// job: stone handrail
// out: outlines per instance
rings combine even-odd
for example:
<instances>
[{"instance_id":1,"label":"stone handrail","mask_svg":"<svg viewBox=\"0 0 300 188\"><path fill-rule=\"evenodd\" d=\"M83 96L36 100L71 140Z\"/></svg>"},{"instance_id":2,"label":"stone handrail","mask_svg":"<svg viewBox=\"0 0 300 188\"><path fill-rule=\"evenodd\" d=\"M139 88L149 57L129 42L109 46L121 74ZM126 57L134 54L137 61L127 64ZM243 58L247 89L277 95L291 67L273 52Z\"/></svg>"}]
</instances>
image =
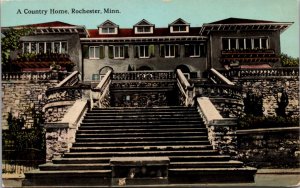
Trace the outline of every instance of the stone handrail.
<instances>
[{"instance_id":1,"label":"stone handrail","mask_svg":"<svg viewBox=\"0 0 300 188\"><path fill-rule=\"evenodd\" d=\"M113 77L112 75L112 80L163 80L174 79L175 77L174 72L172 71L131 71L127 72L114 72Z\"/></svg>"},{"instance_id":2,"label":"stone handrail","mask_svg":"<svg viewBox=\"0 0 300 188\"><path fill-rule=\"evenodd\" d=\"M112 71L110 69L105 75L98 85L96 87L91 89L90 95L91 109L95 108L94 107L94 106L98 106L100 108L110 107L110 89Z\"/></svg>"},{"instance_id":3,"label":"stone handrail","mask_svg":"<svg viewBox=\"0 0 300 188\"><path fill-rule=\"evenodd\" d=\"M208 75L211 81L212 81L217 84L217 83L221 84L234 85L234 83L232 82L223 75L220 72L213 68L212 69L211 67L210 72Z\"/></svg>"},{"instance_id":4,"label":"stone handrail","mask_svg":"<svg viewBox=\"0 0 300 188\"><path fill-rule=\"evenodd\" d=\"M59 83L54 87L72 86L78 83L79 81L79 72L77 71L75 71L72 73Z\"/></svg>"},{"instance_id":5,"label":"stone handrail","mask_svg":"<svg viewBox=\"0 0 300 188\"><path fill-rule=\"evenodd\" d=\"M46 156L47 161L51 161L54 157L60 157L65 153L69 151L75 141L76 132L84 116L88 109L87 101L85 100L76 100L74 104L69 108L67 112L64 116L61 121L57 122L46 123L45 125L46 131L46 151L47 155Z\"/></svg>"},{"instance_id":6,"label":"stone handrail","mask_svg":"<svg viewBox=\"0 0 300 188\"><path fill-rule=\"evenodd\" d=\"M214 84L202 83L192 82L194 85L195 96L200 97L204 96L205 97L216 97L240 99L242 99L242 89L240 86L223 84Z\"/></svg>"},{"instance_id":7,"label":"stone handrail","mask_svg":"<svg viewBox=\"0 0 300 188\"><path fill-rule=\"evenodd\" d=\"M236 78L249 77L274 77L291 76L295 76L293 77L299 76L299 68L297 67L275 67L273 68L255 69L239 69L223 70L219 70L219 72L220 72L227 77L233 78L238 77Z\"/></svg>"},{"instance_id":8,"label":"stone handrail","mask_svg":"<svg viewBox=\"0 0 300 188\"><path fill-rule=\"evenodd\" d=\"M2 79L3 81L10 80L60 80L65 78L68 74L67 72L2 72Z\"/></svg>"},{"instance_id":9,"label":"stone handrail","mask_svg":"<svg viewBox=\"0 0 300 188\"><path fill-rule=\"evenodd\" d=\"M80 86L76 87L72 86L65 86L63 87L59 87L49 88L45 93L47 97L46 99L46 103L50 103L64 101L74 101L78 99L82 98L82 91L85 89L89 89L89 87Z\"/></svg>"},{"instance_id":10,"label":"stone handrail","mask_svg":"<svg viewBox=\"0 0 300 188\"><path fill-rule=\"evenodd\" d=\"M221 154L228 154L233 156L236 155L236 134L235 132L237 124L237 119L235 118L223 118L208 97L201 97L197 99L197 106L200 116L202 117L208 131L208 138L214 149L218 150Z\"/></svg>"},{"instance_id":11,"label":"stone handrail","mask_svg":"<svg viewBox=\"0 0 300 188\"><path fill-rule=\"evenodd\" d=\"M178 69L176 70L177 76L177 85L179 90L180 100L181 105L188 106L193 106L194 104L194 100L193 102L194 97L193 86L190 85L190 84L180 69Z\"/></svg>"}]
</instances>

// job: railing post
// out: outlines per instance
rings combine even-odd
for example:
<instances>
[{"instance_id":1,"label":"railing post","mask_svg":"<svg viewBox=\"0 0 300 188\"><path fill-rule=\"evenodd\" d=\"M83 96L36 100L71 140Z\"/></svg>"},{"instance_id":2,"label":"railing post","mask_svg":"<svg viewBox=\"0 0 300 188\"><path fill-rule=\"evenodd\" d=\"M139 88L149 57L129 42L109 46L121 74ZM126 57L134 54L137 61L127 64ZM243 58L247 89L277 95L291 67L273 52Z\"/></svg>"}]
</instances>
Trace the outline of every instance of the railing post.
<instances>
[{"instance_id":1,"label":"railing post","mask_svg":"<svg viewBox=\"0 0 300 188\"><path fill-rule=\"evenodd\" d=\"M110 106L110 93L109 89L111 81L112 73L112 72L110 69L105 75L98 85L93 89L91 89L90 96L90 104L92 110L96 104L99 108L102 108Z\"/></svg>"},{"instance_id":2,"label":"railing post","mask_svg":"<svg viewBox=\"0 0 300 188\"><path fill-rule=\"evenodd\" d=\"M210 142L214 149L218 150L221 154L226 154L230 155L234 157L237 155L236 140L236 135L237 119L235 118L223 118L208 97L201 97L197 99L197 107L200 115L203 119L205 124L208 131L208 138Z\"/></svg>"},{"instance_id":3,"label":"railing post","mask_svg":"<svg viewBox=\"0 0 300 188\"><path fill-rule=\"evenodd\" d=\"M194 86L191 86L190 84L180 69L178 69L176 70L177 74L177 84L179 88L179 92L183 95L184 95L184 105L187 106L193 106L194 104Z\"/></svg>"}]
</instances>

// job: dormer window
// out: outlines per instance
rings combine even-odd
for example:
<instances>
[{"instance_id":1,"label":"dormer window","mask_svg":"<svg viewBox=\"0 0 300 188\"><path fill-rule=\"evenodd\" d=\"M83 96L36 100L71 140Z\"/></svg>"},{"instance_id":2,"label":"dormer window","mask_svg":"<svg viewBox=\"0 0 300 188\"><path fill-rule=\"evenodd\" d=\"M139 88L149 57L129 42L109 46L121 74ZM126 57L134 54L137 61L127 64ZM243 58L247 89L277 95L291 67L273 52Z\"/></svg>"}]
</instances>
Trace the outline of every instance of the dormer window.
<instances>
[{"instance_id":1,"label":"dormer window","mask_svg":"<svg viewBox=\"0 0 300 188\"><path fill-rule=\"evenodd\" d=\"M190 24L183 20L184 19L178 18L180 19L175 20L173 23L169 24L170 32L171 33L188 33L189 31Z\"/></svg>"},{"instance_id":2,"label":"dormer window","mask_svg":"<svg viewBox=\"0 0 300 188\"><path fill-rule=\"evenodd\" d=\"M134 30L135 34L152 34L154 29L154 25L147 21L147 20L144 19L142 20L136 24L134 26Z\"/></svg>"},{"instance_id":3,"label":"dormer window","mask_svg":"<svg viewBox=\"0 0 300 188\"><path fill-rule=\"evenodd\" d=\"M173 26L173 32L186 32L188 28L188 26Z\"/></svg>"},{"instance_id":4,"label":"dormer window","mask_svg":"<svg viewBox=\"0 0 300 188\"><path fill-rule=\"evenodd\" d=\"M115 34L116 32L116 28L112 28L108 27L106 28L101 28L102 30L101 29L102 34Z\"/></svg>"},{"instance_id":5,"label":"dormer window","mask_svg":"<svg viewBox=\"0 0 300 188\"><path fill-rule=\"evenodd\" d=\"M117 25L109 20L106 20L105 22L98 26L99 32L99 34L118 34L118 25Z\"/></svg>"}]
</instances>

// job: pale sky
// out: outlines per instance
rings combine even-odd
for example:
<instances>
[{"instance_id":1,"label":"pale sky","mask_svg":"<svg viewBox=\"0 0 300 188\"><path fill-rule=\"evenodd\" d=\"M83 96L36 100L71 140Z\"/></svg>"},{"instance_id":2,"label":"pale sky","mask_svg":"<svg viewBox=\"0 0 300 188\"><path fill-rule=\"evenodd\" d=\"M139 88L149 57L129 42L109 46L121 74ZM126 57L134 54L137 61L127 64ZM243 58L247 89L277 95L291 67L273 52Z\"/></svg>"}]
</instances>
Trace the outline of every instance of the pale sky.
<instances>
[{"instance_id":1,"label":"pale sky","mask_svg":"<svg viewBox=\"0 0 300 188\"><path fill-rule=\"evenodd\" d=\"M84 25L89 29L93 29L106 20L109 19L117 24L121 27L131 27L144 18L158 27L166 27L172 22L178 18L182 18L191 24L191 26L200 26L204 23L207 23L231 17L266 20L282 22L295 22L292 26L281 35L281 46L282 52L286 53L294 57L299 57L299 18L298 9L299 5L297 0L1 0L1 26L10 26L44 22L55 21L60 21L78 25ZM72 14L71 9L98 9L103 11L106 8L121 11L117 14ZM37 14L25 14L24 9L33 10L48 10L47 15ZM50 14L50 9L64 10L68 10L69 14ZM17 14L19 8L22 14Z\"/></svg>"}]
</instances>

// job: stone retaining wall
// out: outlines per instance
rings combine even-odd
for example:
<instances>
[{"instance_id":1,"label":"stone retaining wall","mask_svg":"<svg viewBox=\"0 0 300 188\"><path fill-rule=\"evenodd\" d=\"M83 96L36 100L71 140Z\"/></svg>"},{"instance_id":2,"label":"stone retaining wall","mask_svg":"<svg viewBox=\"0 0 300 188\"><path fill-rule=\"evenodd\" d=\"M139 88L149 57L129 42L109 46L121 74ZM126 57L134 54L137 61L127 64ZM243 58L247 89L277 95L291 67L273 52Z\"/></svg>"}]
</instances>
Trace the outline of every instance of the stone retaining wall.
<instances>
[{"instance_id":1,"label":"stone retaining wall","mask_svg":"<svg viewBox=\"0 0 300 188\"><path fill-rule=\"evenodd\" d=\"M238 153L237 158L242 161L246 164L250 166L258 167L259 168L263 167L282 168L300 168L300 152L299 127L293 127L291 128L273 128L263 129L241 130L237 130L237 149Z\"/></svg>"},{"instance_id":2,"label":"stone retaining wall","mask_svg":"<svg viewBox=\"0 0 300 188\"><path fill-rule=\"evenodd\" d=\"M284 88L288 95L289 103L286 109L286 113L288 116L297 117L299 116L299 76L294 77L288 76L284 77L273 77L275 78L267 77L252 77L240 79L235 78L234 81L237 84L241 85L243 88L243 95L245 96L248 91L252 91L255 93L262 94L263 98L263 114L266 116L276 116L276 111L275 111L278 107L277 100L277 96L281 89Z\"/></svg>"},{"instance_id":3,"label":"stone retaining wall","mask_svg":"<svg viewBox=\"0 0 300 188\"><path fill-rule=\"evenodd\" d=\"M42 110L42 108L45 104L45 91L49 88L55 86L60 81L54 80L27 80L29 81L21 80L10 80L6 81L2 81L2 129L8 129L7 121L8 113L11 112L14 117L25 118L25 126L30 128L33 124L33 119L30 108L34 108L37 112Z\"/></svg>"}]
</instances>

